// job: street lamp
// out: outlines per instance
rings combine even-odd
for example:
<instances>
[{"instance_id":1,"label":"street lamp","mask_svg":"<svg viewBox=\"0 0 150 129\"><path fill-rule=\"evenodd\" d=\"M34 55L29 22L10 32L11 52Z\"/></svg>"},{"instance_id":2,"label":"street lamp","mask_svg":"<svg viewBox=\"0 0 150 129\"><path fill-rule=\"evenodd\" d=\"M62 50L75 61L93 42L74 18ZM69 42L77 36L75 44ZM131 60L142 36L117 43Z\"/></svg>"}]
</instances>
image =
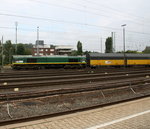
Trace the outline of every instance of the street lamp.
<instances>
[{"instance_id":1,"label":"street lamp","mask_svg":"<svg viewBox=\"0 0 150 129\"><path fill-rule=\"evenodd\" d=\"M123 27L123 47L124 59L124 67L126 67L126 63L125 50L126 52L125 47L125 28L126 24L124 24L120 26Z\"/></svg>"},{"instance_id":2,"label":"street lamp","mask_svg":"<svg viewBox=\"0 0 150 129\"><path fill-rule=\"evenodd\" d=\"M37 26L37 44L36 42L37 50L37 56L39 56L39 26Z\"/></svg>"},{"instance_id":3,"label":"street lamp","mask_svg":"<svg viewBox=\"0 0 150 129\"><path fill-rule=\"evenodd\" d=\"M4 62L4 52L3 41L3 37L2 35L1 44L1 53L0 53L2 57L1 62L1 69L0 67L2 74L4 71L3 72Z\"/></svg>"},{"instance_id":4,"label":"street lamp","mask_svg":"<svg viewBox=\"0 0 150 129\"><path fill-rule=\"evenodd\" d=\"M16 34L15 35L16 39L15 43L16 41L16 49L15 47L16 54L17 56L17 39L18 27L18 22L15 22L15 28Z\"/></svg>"}]
</instances>

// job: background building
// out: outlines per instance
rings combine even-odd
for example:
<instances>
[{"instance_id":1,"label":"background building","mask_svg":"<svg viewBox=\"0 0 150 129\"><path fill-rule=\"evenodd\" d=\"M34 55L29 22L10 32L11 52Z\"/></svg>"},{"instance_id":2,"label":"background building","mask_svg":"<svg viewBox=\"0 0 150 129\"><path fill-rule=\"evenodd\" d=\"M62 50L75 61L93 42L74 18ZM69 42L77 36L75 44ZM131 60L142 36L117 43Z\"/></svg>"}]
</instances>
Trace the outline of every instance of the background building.
<instances>
[{"instance_id":1,"label":"background building","mask_svg":"<svg viewBox=\"0 0 150 129\"><path fill-rule=\"evenodd\" d=\"M56 46L55 49L56 55L70 55L72 53L73 47L74 46L66 45L58 45L60 46Z\"/></svg>"},{"instance_id":2,"label":"background building","mask_svg":"<svg viewBox=\"0 0 150 129\"><path fill-rule=\"evenodd\" d=\"M33 46L32 53L33 56L38 56L38 52L39 54L39 56L46 56L55 55L55 49L54 48L50 48L50 45L48 45L44 44L44 41L42 40L38 40L40 41L36 41L36 45ZM39 49L39 53L38 51Z\"/></svg>"},{"instance_id":3,"label":"background building","mask_svg":"<svg viewBox=\"0 0 150 129\"><path fill-rule=\"evenodd\" d=\"M56 46L52 45L48 45L44 44L44 41L42 40L37 40L34 46L33 47L32 52L32 56L47 56L60 55L71 55L73 48L73 46L67 45L60 45ZM38 54L39 52L39 55Z\"/></svg>"}]
</instances>

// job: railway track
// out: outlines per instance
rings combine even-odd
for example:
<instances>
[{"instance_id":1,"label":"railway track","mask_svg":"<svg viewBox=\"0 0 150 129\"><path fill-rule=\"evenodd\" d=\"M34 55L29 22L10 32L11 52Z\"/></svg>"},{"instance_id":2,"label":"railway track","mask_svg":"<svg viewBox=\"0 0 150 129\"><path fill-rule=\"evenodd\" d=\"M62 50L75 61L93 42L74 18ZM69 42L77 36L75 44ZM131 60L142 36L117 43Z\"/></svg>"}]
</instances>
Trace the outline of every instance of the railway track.
<instances>
[{"instance_id":1,"label":"railway track","mask_svg":"<svg viewBox=\"0 0 150 129\"><path fill-rule=\"evenodd\" d=\"M35 81L40 79L41 80L61 79L77 78L80 77L78 78L83 77L87 77L87 76L89 77L94 76L92 77L101 76L115 75L128 74L134 74L143 73L147 73L147 75L150 71L150 70L146 70L142 71L141 70L137 71L132 71L124 72L120 71L122 72L109 73L105 72L106 73L94 73L92 72L88 73L84 73L80 74L72 73L68 75L68 72L66 76L65 73L62 77L62 75L60 76L59 74L59 77L57 73L57 75L50 75L42 76L41 78L41 75L37 76L38 75L34 76L35 75L31 76L23 76L25 77L18 76L15 78L16 77L7 78L9 77L2 78L0 79L0 83L5 82L9 83L10 82L14 82L29 81Z\"/></svg>"},{"instance_id":2,"label":"railway track","mask_svg":"<svg viewBox=\"0 0 150 129\"><path fill-rule=\"evenodd\" d=\"M13 76L13 78L9 78L14 74L7 76L8 74L4 75L0 80L0 85L1 83L0 90L1 90L0 97L0 108L2 112L0 119L0 125L3 125L20 122L54 116L71 113L79 111L87 110L113 104L141 98L150 96L150 79L149 75L150 69L139 70L137 69L132 71L131 69L129 70L121 70L114 73L109 71L110 73L106 72L100 73L100 71L85 71L75 72L71 71L63 72L58 75L58 73L50 74L45 70L41 75L39 71L34 74L36 74L35 78L32 72L28 76L28 72L24 72L21 77L21 73L18 73ZM12 91L13 88L17 88L21 89L17 92ZM10 105L10 109L9 113L6 109L6 105ZM8 85L3 85L6 81Z\"/></svg>"},{"instance_id":3,"label":"railway track","mask_svg":"<svg viewBox=\"0 0 150 129\"><path fill-rule=\"evenodd\" d=\"M47 114L41 115L37 115L28 117L20 118L16 118L12 119L14 118L8 120L4 120L0 121L0 126L2 126L6 125L19 123L24 122L36 120L42 119L46 118L59 116L63 115L72 114L70 113L80 112L88 110L90 110L103 107L106 106L115 105L113 104L123 103L128 101L135 100L147 97L150 97L150 94L140 94L140 96L133 97L126 99L116 101L100 104L95 105L81 108L74 109L70 109L69 107L69 110L60 112Z\"/></svg>"},{"instance_id":4,"label":"railway track","mask_svg":"<svg viewBox=\"0 0 150 129\"><path fill-rule=\"evenodd\" d=\"M81 85L76 85L72 86L68 85L67 87L61 88L53 87L53 89L49 90L48 89L39 91L32 91L16 92L11 93L7 92L0 93L0 100L3 101L12 100L16 100L25 99L41 97L57 95L72 93L76 93L83 92L92 91L108 89L115 88L125 87L134 88L135 86L136 85L141 86L139 85L146 86L150 85L150 79L140 78L139 79L125 80L117 81L113 82L109 82L101 84L97 83L88 85L83 84Z\"/></svg>"},{"instance_id":5,"label":"railway track","mask_svg":"<svg viewBox=\"0 0 150 129\"><path fill-rule=\"evenodd\" d=\"M60 75L74 75L92 73L104 73L106 72L110 73L117 72L126 72L135 71L150 70L149 68L142 68L139 70L139 68L133 68L119 69L121 68L117 69L107 68L107 69L105 68L103 69L89 69L73 70L50 70L44 71L46 70L34 71L15 71L3 73L0 73L0 77L1 79L10 78L14 78L18 77L16 78L29 77L33 77L48 76L58 76L58 72L59 74Z\"/></svg>"},{"instance_id":6,"label":"railway track","mask_svg":"<svg viewBox=\"0 0 150 129\"><path fill-rule=\"evenodd\" d=\"M16 88L34 87L38 87L40 88L42 86L48 86L57 85L74 84L88 83L99 82L105 82L109 80L110 80L127 79L141 77L146 77L146 75L149 79L149 72L147 73L143 72L145 73L140 73L134 74L136 73L128 74L123 74L123 73L115 75L116 74L112 75L106 75L106 76L99 74L92 75L72 76L66 76L66 79L64 76L63 78L59 76L57 77L48 78L47 80L40 80L28 81L24 80L20 82L14 82L8 83L8 81L6 86L5 83L1 83L0 89L5 89L14 88L18 87Z\"/></svg>"}]
</instances>

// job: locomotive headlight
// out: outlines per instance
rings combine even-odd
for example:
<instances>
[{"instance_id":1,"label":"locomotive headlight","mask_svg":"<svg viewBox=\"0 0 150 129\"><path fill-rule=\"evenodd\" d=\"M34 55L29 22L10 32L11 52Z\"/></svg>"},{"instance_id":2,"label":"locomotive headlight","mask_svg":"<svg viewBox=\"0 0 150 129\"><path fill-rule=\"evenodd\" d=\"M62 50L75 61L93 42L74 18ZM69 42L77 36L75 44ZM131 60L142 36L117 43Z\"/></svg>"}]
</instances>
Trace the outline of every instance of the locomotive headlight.
<instances>
[{"instance_id":1,"label":"locomotive headlight","mask_svg":"<svg viewBox=\"0 0 150 129\"><path fill-rule=\"evenodd\" d=\"M23 60L17 60L16 63L23 63Z\"/></svg>"}]
</instances>

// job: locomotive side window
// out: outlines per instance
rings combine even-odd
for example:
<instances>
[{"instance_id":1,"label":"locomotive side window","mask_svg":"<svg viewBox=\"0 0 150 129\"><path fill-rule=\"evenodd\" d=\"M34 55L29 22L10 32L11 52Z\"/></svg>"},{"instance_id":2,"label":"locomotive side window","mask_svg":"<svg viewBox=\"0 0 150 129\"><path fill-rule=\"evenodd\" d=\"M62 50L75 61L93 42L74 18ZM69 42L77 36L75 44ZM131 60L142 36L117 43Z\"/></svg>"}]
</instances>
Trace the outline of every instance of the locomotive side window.
<instances>
[{"instance_id":1,"label":"locomotive side window","mask_svg":"<svg viewBox=\"0 0 150 129\"><path fill-rule=\"evenodd\" d=\"M78 59L69 59L69 62L78 62Z\"/></svg>"},{"instance_id":2,"label":"locomotive side window","mask_svg":"<svg viewBox=\"0 0 150 129\"><path fill-rule=\"evenodd\" d=\"M37 61L37 59L33 58L28 58L27 61L27 63L36 63Z\"/></svg>"}]
</instances>

